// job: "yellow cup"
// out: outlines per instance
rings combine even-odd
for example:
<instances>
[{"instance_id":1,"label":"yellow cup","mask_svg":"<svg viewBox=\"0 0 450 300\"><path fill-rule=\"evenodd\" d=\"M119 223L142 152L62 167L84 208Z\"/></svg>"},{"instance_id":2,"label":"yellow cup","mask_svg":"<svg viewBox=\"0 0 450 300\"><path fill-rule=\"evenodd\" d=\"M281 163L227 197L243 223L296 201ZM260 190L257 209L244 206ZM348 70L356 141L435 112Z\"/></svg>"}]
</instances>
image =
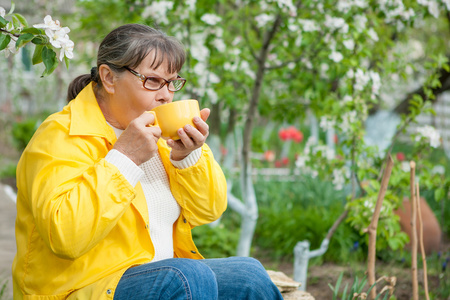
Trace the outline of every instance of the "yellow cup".
<instances>
[{"instance_id":1,"label":"yellow cup","mask_svg":"<svg viewBox=\"0 0 450 300\"><path fill-rule=\"evenodd\" d=\"M155 115L155 125L160 127L162 132L162 137L165 139L171 139L176 140L180 139L177 132L178 130L188 124L194 127L196 127L193 122L193 118L196 116L200 117L200 111L198 101L190 99L188 100L181 100L158 106L149 112Z\"/></svg>"}]
</instances>

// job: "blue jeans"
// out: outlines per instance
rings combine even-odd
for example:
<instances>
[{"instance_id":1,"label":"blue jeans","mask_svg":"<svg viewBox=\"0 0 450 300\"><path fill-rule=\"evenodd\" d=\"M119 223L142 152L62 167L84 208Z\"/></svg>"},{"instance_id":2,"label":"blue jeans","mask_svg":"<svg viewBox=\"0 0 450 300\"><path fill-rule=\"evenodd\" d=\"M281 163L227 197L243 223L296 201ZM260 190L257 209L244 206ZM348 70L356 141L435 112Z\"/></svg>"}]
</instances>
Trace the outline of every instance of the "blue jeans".
<instances>
[{"instance_id":1,"label":"blue jeans","mask_svg":"<svg viewBox=\"0 0 450 300\"><path fill-rule=\"evenodd\" d=\"M200 300L229 299L253 299L257 300L270 299L283 299L278 289L271 280L261 263L255 259L247 257L231 257L227 258L196 260L180 258L175 258L163 260L134 267L127 270L122 277L115 291L114 300L135 299L143 300L158 299L185 299Z\"/></svg>"}]
</instances>

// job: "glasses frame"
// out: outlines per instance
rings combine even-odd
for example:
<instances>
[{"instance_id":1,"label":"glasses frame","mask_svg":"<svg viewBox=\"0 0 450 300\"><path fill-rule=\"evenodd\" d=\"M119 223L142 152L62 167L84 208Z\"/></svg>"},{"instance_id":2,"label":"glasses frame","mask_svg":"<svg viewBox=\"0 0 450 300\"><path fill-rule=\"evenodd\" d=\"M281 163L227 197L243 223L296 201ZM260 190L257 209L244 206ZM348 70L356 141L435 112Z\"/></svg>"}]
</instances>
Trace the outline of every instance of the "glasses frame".
<instances>
[{"instance_id":1,"label":"glasses frame","mask_svg":"<svg viewBox=\"0 0 450 300\"><path fill-rule=\"evenodd\" d=\"M177 75L177 78L173 80L167 80L163 78L156 76L146 76L139 73L135 71L128 67L124 67L124 68L137 77L143 82L143 87L147 90L153 91L157 91L167 85L168 90L172 92L176 92L181 90L184 86L186 82L186 79L181 77L180 75ZM151 89L146 87L145 85L147 80L150 79L154 79L152 78L160 79L164 80L164 83L157 89ZM170 87L170 83L174 81L180 81L184 82L180 89L176 90L171 90Z\"/></svg>"}]
</instances>

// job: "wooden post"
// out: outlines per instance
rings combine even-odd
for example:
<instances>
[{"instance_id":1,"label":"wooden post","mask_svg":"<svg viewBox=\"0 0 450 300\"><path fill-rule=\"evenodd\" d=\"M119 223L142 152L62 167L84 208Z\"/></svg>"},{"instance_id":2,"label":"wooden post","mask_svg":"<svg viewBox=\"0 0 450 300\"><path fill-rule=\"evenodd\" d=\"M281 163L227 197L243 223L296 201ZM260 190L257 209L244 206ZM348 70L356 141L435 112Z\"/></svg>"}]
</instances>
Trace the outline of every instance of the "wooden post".
<instances>
[{"instance_id":1,"label":"wooden post","mask_svg":"<svg viewBox=\"0 0 450 300\"><path fill-rule=\"evenodd\" d=\"M368 260L368 273L369 287L376 283L375 274L376 245L376 237L378 222L383 200L388 186L389 180L393 166L393 158L389 154L387 161L385 169L383 173L380 189L371 222L368 228L369 239ZM374 286L370 293L371 300L376 298L376 286Z\"/></svg>"},{"instance_id":2,"label":"wooden post","mask_svg":"<svg viewBox=\"0 0 450 300\"><path fill-rule=\"evenodd\" d=\"M412 300L418 300L418 287L417 264L417 241L416 220L417 210L415 190L415 171L416 165L414 161L411 161L410 164L411 169L410 170L410 174L411 206L411 247L412 253L411 257L412 287Z\"/></svg>"},{"instance_id":3,"label":"wooden post","mask_svg":"<svg viewBox=\"0 0 450 300\"><path fill-rule=\"evenodd\" d=\"M430 300L429 295L428 289L427 270L426 254L425 253L423 239L423 225L420 204L420 194L419 183L417 183L416 186L416 196L418 200L419 201L416 201L417 205L417 209L419 220L419 241L421 252L423 265L424 287L426 300Z\"/></svg>"}]
</instances>

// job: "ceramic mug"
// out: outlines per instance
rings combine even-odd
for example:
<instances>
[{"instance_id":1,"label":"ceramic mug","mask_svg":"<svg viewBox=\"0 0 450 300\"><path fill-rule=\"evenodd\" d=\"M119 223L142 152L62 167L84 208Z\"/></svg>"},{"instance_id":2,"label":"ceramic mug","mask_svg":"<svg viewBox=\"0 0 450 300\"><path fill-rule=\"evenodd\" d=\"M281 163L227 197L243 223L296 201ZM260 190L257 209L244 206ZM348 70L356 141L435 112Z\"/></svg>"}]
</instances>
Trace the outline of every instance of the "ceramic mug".
<instances>
[{"instance_id":1,"label":"ceramic mug","mask_svg":"<svg viewBox=\"0 0 450 300\"><path fill-rule=\"evenodd\" d=\"M186 125L190 125L196 127L193 122L193 118L196 116L200 117L200 112L199 105L197 100L190 99L188 100L181 100L161 105L156 107L150 111L155 117L155 122L153 125L160 127L162 134L162 138L166 139L171 139L176 140L180 139L177 133L178 129L182 128Z\"/></svg>"}]
</instances>

